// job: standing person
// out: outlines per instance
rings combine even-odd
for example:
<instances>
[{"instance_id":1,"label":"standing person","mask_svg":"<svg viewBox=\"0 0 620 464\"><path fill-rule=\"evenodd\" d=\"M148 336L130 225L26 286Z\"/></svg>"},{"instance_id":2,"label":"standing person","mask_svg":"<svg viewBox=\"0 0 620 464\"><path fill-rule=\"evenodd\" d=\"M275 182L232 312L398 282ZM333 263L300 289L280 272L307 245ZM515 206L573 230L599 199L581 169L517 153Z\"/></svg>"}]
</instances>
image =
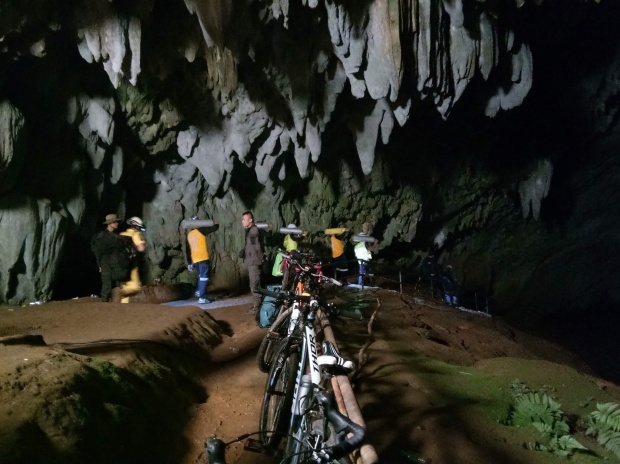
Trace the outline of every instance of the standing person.
<instances>
[{"instance_id":1,"label":"standing person","mask_svg":"<svg viewBox=\"0 0 620 464\"><path fill-rule=\"evenodd\" d=\"M91 248L95 255L98 267L101 274L101 298L104 303L110 301L110 295L114 283L120 281L125 281L129 273L128 262L125 262L123 251L126 247L126 242L125 238L118 235L117 230L121 221L116 214L108 214L103 223L106 227L104 230L94 235L91 241Z\"/></svg>"},{"instance_id":2,"label":"standing person","mask_svg":"<svg viewBox=\"0 0 620 464\"><path fill-rule=\"evenodd\" d=\"M335 234L330 236L330 240L332 256L332 265L335 266L336 274L336 279L340 280L345 284L349 270L348 267L348 261L345 254L344 240L344 234L347 230L345 228L345 232L341 234Z\"/></svg>"},{"instance_id":3,"label":"standing person","mask_svg":"<svg viewBox=\"0 0 620 464\"><path fill-rule=\"evenodd\" d=\"M297 251L299 247L299 242L309 233L305 231L301 234L287 234L284 239L283 246L286 252L291 253ZM286 260L283 260L281 255L276 256L276 263L280 260L279 274L283 276L282 283L282 289L288 289L290 276L289 267L290 263ZM286 227L289 229L297 229L296 224L291 223ZM274 269L276 264L274 262Z\"/></svg>"},{"instance_id":4,"label":"standing person","mask_svg":"<svg viewBox=\"0 0 620 464\"><path fill-rule=\"evenodd\" d=\"M372 243L361 241L356 244L354 248L355 255L358 261L359 276L358 279L358 285L363 286L363 277L368 273L369 267L369 263L372 259L372 255L371 251L375 246L377 242ZM360 232L358 235L363 237L366 236L366 232Z\"/></svg>"},{"instance_id":5,"label":"standing person","mask_svg":"<svg viewBox=\"0 0 620 464\"><path fill-rule=\"evenodd\" d=\"M431 286L432 296L434 299L437 295L441 300L443 292L442 287L441 269L436 256L434 250L430 250L427 256L422 262L421 271L422 278L427 279Z\"/></svg>"},{"instance_id":6,"label":"standing person","mask_svg":"<svg viewBox=\"0 0 620 464\"><path fill-rule=\"evenodd\" d=\"M442 273L441 279L443 288L444 296L445 301L450 305L456 306L458 303L458 299L457 295L458 291L458 285L456 277L454 274L452 266L448 265Z\"/></svg>"},{"instance_id":7,"label":"standing person","mask_svg":"<svg viewBox=\"0 0 620 464\"><path fill-rule=\"evenodd\" d=\"M216 231L219 227L218 223L210 227L202 227L191 229L187 232L185 252L188 265L188 270L193 271L196 267L199 274L197 288L195 294L198 298L198 304L207 304L212 302L206 296L207 285L209 278L210 264L208 247L207 234ZM199 216L192 216L189 220L197 220Z\"/></svg>"},{"instance_id":8,"label":"standing person","mask_svg":"<svg viewBox=\"0 0 620 464\"><path fill-rule=\"evenodd\" d=\"M247 211L242 214L242 225L245 230L245 243L244 248L240 251L239 256L243 260L248 270L250 289L253 296L253 304L251 312L256 313L260 308L262 297L258 290L260 286L261 268L264 258L264 250L261 242L259 228L255 225L252 212Z\"/></svg>"},{"instance_id":9,"label":"standing person","mask_svg":"<svg viewBox=\"0 0 620 464\"><path fill-rule=\"evenodd\" d=\"M139 266L140 260L146 249L146 242L143 236L145 229L144 223L141 218L134 216L127 220L128 229L120 233L121 236L125 236L130 238L136 251L136 257L132 260L129 280L121 285L121 294L122 296L121 303L129 303L129 295L137 293L142 286L139 273Z\"/></svg>"},{"instance_id":10,"label":"standing person","mask_svg":"<svg viewBox=\"0 0 620 464\"><path fill-rule=\"evenodd\" d=\"M284 239L283 244L284 249L289 253L298 250L299 246L299 242L309 233L305 231L301 234L287 234ZM296 224L292 223L286 227L290 229L295 229L297 228Z\"/></svg>"}]
</instances>

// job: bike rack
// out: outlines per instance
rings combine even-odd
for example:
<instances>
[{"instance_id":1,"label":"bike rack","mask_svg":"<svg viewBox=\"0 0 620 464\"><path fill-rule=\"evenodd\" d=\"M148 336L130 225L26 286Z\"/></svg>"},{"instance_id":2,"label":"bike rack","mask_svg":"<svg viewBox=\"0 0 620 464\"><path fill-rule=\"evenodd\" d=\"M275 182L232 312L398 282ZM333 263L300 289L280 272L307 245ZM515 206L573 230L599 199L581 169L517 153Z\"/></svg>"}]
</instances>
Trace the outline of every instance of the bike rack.
<instances>
[{"instance_id":1,"label":"bike rack","mask_svg":"<svg viewBox=\"0 0 620 464\"><path fill-rule=\"evenodd\" d=\"M352 387L347 376L343 375L334 375L331 380L334 393L338 406L339 411L343 414L347 416L356 423L366 428L366 425L354 395ZM378 464L379 460L376 451L372 445L368 444L364 444L360 449L353 452L352 455L355 464ZM323 331L326 340L330 341L337 349L338 346L328 318L320 309L317 313L317 318Z\"/></svg>"}]
</instances>

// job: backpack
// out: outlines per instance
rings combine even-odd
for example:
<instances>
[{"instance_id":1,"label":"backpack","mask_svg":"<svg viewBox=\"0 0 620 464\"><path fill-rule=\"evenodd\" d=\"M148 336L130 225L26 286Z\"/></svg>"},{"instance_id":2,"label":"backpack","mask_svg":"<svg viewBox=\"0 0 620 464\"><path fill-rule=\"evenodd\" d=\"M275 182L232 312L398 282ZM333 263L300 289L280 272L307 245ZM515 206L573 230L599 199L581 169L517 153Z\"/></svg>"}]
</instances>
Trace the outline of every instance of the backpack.
<instances>
[{"instance_id":1,"label":"backpack","mask_svg":"<svg viewBox=\"0 0 620 464\"><path fill-rule=\"evenodd\" d=\"M117 255L118 263L119 267L130 270L135 264L137 260L138 256L138 252L135 246L131 237L122 235L117 236L122 239L121 244L117 250Z\"/></svg>"},{"instance_id":2,"label":"backpack","mask_svg":"<svg viewBox=\"0 0 620 464\"><path fill-rule=\"evenodd\" d=\"M278 307L276 304L276 298L268 295L264 295L262 301L259 311L257 312L256 319L257 324L262 328L266 328L271 326L275 320L278 314ZM281 285L268 285L267 290L277 293L281 292Z\"/></svg>"}]
</instances>

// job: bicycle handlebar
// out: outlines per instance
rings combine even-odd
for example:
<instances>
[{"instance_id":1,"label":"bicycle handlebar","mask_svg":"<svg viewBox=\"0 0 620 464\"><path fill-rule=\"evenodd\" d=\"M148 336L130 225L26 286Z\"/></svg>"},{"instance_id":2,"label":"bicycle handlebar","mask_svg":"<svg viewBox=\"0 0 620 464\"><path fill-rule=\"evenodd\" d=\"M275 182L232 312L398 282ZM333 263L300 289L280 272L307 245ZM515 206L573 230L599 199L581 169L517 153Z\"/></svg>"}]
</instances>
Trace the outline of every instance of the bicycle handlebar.
<instances>
[{"instance_id":1,"label":"bicycle handlebar","mask_svg":"<svg viewBox=\"0 0 620 464\"><path fill-rule=\"evenodd\" d=\"M274 292L264 288L259 288L258 290L261 294L272 297L278 299L285 299L296 300L304 302L310 302L312 299L312 297L307 295L297 295L293 293L288 291L280 292Z\"/></svg>"},{"instance_id":2,"label":"bicycle handlebar","mask_svg":"<svg viewBox=\"0 0 620 464\"><path fill-rule=\"evenodd\" d=\"M220 439L214 436L212 437L208 437L205 442L205 446L207 457L207 464L225 464L225 450L226 446L224 442Z\"/></svg>"},{"instance_id":3,"label":"bicycle handlebar","mask_svg":"<svg viewBox=\"0 0 620 464\"><path fill-rule=\"evenodd\" d=\"M363 444L365 437L366 429L353 421L348 417L340 413L336 405L334 395L326 392L319 392L317 395L319 401L325 406L328 420L333 424L338 433L344 432L353 436L348 437L343 441L331 447L325 449L322 457L326 462L330 460L337 460L357 449Z\"/></svg>"},{"instance_id":4,"label":"bicycle handlebar","mask_svg":"<svg viewBox=\"0 0 620 464\"><path fill-rule=\"evenodd\" d=\"M280 250L278 254L287 259L293 264L297 266L309 275L323 280L329 282L334 285L339 286L343 286L343 283L333 278L326 276L322 274L318 274L310 272L310 268L308 265L304 265L300 263L293 257L292 253L287 253Z\"/></svg>"}]
</instances>

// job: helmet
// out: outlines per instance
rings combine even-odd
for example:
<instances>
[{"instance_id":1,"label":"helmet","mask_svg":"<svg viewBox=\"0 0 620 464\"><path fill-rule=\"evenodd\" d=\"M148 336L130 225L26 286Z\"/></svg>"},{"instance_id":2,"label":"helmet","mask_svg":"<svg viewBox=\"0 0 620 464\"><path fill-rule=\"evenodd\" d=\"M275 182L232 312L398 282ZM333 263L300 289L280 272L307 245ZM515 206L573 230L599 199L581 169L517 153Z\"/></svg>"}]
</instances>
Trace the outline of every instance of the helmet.
<instances>
[{"instance_id":1,"label":"helmet","mask_svg":"<svg viewBox=\"0 0 620 464\"><path fill-rule=\"evenodd\" d=\"M134 216L127 220L126 223L130 226L140 230L142 231L146 230L143 222L141 218Z\"/></svg>"}]
</instances>

